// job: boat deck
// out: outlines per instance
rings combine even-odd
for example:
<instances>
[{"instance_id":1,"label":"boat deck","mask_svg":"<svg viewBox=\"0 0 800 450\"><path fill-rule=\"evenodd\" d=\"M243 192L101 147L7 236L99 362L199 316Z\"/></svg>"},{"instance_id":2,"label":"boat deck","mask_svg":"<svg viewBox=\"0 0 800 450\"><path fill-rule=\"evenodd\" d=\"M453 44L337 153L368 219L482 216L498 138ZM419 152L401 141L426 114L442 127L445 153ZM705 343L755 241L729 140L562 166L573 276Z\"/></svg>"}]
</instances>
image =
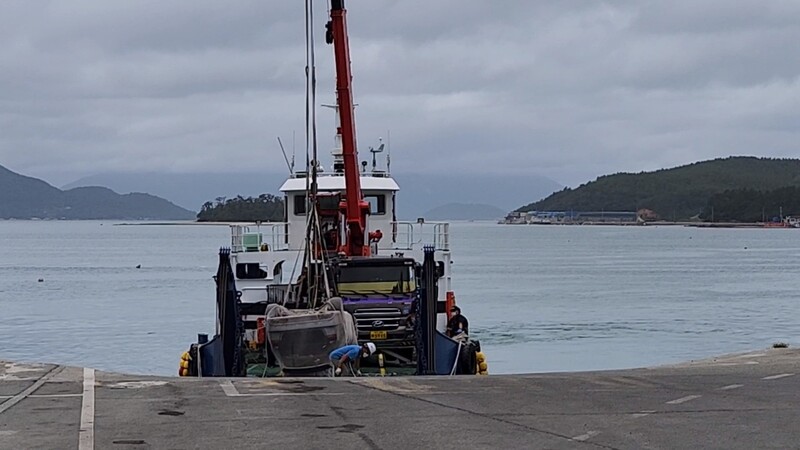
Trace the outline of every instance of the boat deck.
<instances>
[{"instance_id":1,"label":"boat deck","mask_svg":"<svg viewBox=\"0 0 800 450\"><path fill-rule=\"evenodd\" d=\"M0 362L0 448L119 449L174 448L359 448L382 449L407 448L595 448L618 449L665 448L798 448L800 432L800 350L772 349L748 354L726 356L673 366L617 371L450 378L410 377L327 379L199 379L127 375L46 364L35 365Z\"/></svg>"}]
</instances>

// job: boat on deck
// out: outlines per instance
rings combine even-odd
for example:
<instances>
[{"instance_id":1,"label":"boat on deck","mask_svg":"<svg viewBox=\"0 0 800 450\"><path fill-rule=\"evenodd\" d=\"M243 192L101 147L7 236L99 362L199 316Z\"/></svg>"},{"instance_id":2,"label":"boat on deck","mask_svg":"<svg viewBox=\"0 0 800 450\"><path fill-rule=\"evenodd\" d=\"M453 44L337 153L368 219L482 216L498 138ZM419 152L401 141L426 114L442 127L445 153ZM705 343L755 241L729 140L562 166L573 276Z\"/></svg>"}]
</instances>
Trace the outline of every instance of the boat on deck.
<instances>
[{"instance_id":1,"label":"boat on deck","mask_svg":"<svg viewBox=\"0 0 800 450\"><path fill-rule=\"evenodd\" d=\"M337 130L330 169L325 170L315 156L303 171L293 171L280 188L285 206L283 223L232 223L230 247L221 249L217 277L217 329L211 340L202 334L182 357L180 375L213 376L329 375L328 353L333 349L346 344L373 342L378 349L363 365L375 367L376 373L426 374L468 374L487 373L478 341L455 341L444 333L455 298L451 283L450 224L419 219L413 222L397 221L396 212L400 188L392 176L387 148L385 161L377 161L385 145L369 149L372 154L371 168L366 160L358 164L344 1L332 0L326 40L334 46L337 75Z\"/></svg>"}]
</instances>

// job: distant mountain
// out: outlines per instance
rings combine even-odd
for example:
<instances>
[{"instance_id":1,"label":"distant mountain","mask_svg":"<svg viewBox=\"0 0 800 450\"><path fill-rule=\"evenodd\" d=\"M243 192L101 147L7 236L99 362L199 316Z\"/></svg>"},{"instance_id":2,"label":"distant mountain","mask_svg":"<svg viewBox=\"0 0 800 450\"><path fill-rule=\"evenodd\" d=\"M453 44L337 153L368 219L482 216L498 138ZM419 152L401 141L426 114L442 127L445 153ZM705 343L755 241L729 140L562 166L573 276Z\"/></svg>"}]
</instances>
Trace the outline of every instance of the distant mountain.
<instances>
[{"instance_id":1,"label":"distant mountain","mask_svg":"<svg viewBox=\"0 0 800 450\"><path fill-rule=\"evenodd\" d=\"M453 173L428 174L393 173L401 189L398 195L398 217L402 219L414 219L425 215L427 211L446 203L471 203L491 205L507 211L533 198L542 198L562 188L560 184L545 177L534 175L457 174ZM230 198L239 196L256 197L262 194L280 194L278 190L286 178L286 173L207 173L185 174L147 173L110 173L86 177L65 185L64 189L86 186L105 186L117 192L130 192L145 191L170 200L186 208L199 210L204 203L221 197Z\"/></svg>"},{"instance_id":2,"label":"distant mountain","mask_svg":"<svg viewBox=\"0 0 800 450\"><path fill-rule=\"evenodd\" d=\"M62 187L64 189L86 186L104 186L121 193L136 192L148 192L171 201L184 208L199 211L204 203L220 198L234 198L240 195L244 197L257 197L261 194L268 193L277 194L279 188L286 178L286 174L272 173L207 173L185 174L153 173L104 173L81 178Z\"/></svg>"},{"instance_id":3,"label":"distant mountain","mask_svg":"<svg viewBox=\"0 0 800 450\"><path fill-rule=\"evenodd\" d=\"M506 214L505 210L489 205L481 204L449 203L435 208L428 211L424 214L425 218L431 220L495 220L503 218Z\"/></svg>"},{"instance_id":4,"label":"distant mountain","mask_svg":"<svg viewBox=\"0 0 800 450\"><path fill-rule=\"evenodd\" d=\"M19 174L0 166L0 219L29 219L33 218L50 219L163 219L172 220L195 219L195 213L177 206L164 199L143 193L135 193L120 195L107 188L101 187L84 187L66 190L60 190L41 180Z\"/></svg>"},{"instance_id":5,"label":"distant mountain","mask_svg":"<svg viewBox=\"0 0 800 450\"><path fill-rule=\"evenodd\" d=\"M699 216L706 219L710 218L714 204L710 204L715 195L730 191L750 190L760 192L772 191L784 194L779 188L800 186L800 159L780 159L749 157L728 157L652 172L624 173L602 176L593 181L574 189L566 188L542 200L519 207L517 211L547 210L554 211L633 211L649 209L664 220L684 220ZM772 201L766 198L762 206L766 208ZM777 211L763 211L765 215L779 214Z\"/></svg>"},{"instance_id":6,"label":"distant mountain","mask_svg":"<svg viewBox=\"0 0 800 450\"><path fill-rule=\"evenodd\" d=\"M490 174L463 174L446 172L435 174L420 174L400 173L394 175L401 189L398 195L398 216L403 219L412 219L425 216L427 212L442 205L453 203L476 204L490 205L507 211L532 198L542 198L564 187L549 178L532 174L504 174L500 175ZM500 214L500 218L506 214Z\"/></svg>"}]
</instances>

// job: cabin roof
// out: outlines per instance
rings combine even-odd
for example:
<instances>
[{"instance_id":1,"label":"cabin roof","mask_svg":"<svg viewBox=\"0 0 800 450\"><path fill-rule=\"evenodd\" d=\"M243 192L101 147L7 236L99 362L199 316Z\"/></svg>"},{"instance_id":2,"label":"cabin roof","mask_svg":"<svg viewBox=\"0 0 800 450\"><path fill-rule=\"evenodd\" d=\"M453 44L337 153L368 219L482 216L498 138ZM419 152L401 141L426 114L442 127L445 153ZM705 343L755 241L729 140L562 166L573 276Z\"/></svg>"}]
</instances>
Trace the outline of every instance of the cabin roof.
<instances>
[{"instance_id":1,"label":"cabin roof","mask_svg":"<svg viewBox=\"0 0 800 450\"><path fill-rule=\"evenodd\" d=\"M362 191L398 191L399 187L393 178L386 177L360 176L360 182ZM318 190L323 191L345 191L345 181L344 176L338 175L323 175L318 177ZM286 180L279 190L282 192L304 192L306 189L307 178L291 178Z\"/></svg>"}]
</instances>

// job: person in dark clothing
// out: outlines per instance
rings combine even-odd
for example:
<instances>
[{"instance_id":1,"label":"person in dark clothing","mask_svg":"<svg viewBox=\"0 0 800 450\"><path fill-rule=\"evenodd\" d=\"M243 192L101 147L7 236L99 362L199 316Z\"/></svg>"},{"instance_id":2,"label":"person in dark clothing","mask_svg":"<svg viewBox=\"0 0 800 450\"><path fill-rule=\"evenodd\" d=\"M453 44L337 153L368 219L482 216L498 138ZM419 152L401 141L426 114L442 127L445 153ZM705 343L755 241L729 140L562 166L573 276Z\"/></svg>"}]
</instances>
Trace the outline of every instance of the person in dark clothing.
<instances>
[{"instance_id":1,"label":"person in dark clothing","mask_svg":"<svg viewBox=\"0 0 800 450\"><path fill-rule=\"evenodd\" d=\"M301 272L297 279L295 284L293 288L295 297L295 301L299 304L302 304L308 301L309 282L308 275L308 271L307 267L303 267Z\"/></svg>"},{"instance_id":2,"label":"person in dark clothing","mask_svg":"<svg viewBox=\"0 0 800 450\"><path fill-rule=\"evenodd\" d=\"M453 337L461 337L462 332L464 336L468 336L469 332L469 324L467 319L461 313L461 309L457 306L453 306L451 310L454 314L448 322L447 327L447 332L448 336Z\"/></svg>"}]
</instances>

